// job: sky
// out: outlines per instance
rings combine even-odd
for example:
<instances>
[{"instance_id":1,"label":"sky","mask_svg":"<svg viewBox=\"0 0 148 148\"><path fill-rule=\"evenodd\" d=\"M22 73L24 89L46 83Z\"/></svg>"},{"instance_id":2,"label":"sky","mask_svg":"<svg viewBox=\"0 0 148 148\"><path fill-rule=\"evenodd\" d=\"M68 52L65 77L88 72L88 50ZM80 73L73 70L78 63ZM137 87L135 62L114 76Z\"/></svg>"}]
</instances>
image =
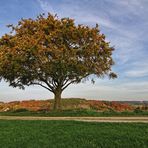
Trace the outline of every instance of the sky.
<instances>
[{"instance_id":1,"label":"sky","mask_svg":"<svg viewBox=\"0 0 148 148\"><path fill-rule=\"evenodd\" d=\"M113 58L115 62L112 70L118 74L118 78L114 80L109 80L108 78L100 79L96 79L95 85L90 83L92 82L87 82L69 86L63 93L63 98L74 97L85 98L89 99L108 100L140 100L138 101L147 100L148 102L148 33L148 0L0 0L0 36L1 36L10 31L5 25L12 24L16 24L22 18L34 18L38 15L42 13L48 13L57 14L60 18L65 17L69 17L75 19L76 24L83 24L92 27L98 22L101 32L105 34L107 41L109 41L111 46L114 46L115 50L113 54ZM9 84L3 81L0 84L0 101L4 101L4 102L17 100L38 99L46 99L53 98L53 94L43 88L35 86L30 86L23 90L16 88L9 87Z\"/></svg>"}]
</instances>

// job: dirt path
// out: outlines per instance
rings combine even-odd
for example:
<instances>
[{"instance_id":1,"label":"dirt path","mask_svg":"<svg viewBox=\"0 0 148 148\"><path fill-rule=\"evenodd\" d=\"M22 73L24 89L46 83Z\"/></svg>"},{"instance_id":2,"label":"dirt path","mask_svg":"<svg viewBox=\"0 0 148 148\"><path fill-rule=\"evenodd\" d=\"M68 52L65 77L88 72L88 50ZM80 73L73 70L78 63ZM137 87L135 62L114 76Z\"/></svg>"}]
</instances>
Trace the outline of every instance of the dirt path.
<instances>
[{"instance_id":1,"label":"dirt path","mask_svg":"<svg viewBox=\"0 0 148 148\"><path fill-rule=\"evenodd\" d=\"M0 120L70 120L79 121L94 122L135 122L148 123L148 117L39 117L23 116L0 116Z\"/></svg>"}]
</instances>

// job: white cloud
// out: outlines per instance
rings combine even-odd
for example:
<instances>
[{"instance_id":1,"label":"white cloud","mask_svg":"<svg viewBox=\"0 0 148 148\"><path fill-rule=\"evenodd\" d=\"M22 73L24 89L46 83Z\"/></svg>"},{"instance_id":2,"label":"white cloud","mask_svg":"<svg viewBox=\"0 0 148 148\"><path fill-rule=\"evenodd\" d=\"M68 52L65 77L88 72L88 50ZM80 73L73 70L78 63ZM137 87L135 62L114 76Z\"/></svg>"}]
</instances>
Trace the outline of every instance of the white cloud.
<instances>
[{"instance_id":1,"label":"white cloud","mask_svg":"<svg viewBox=\"0 0 148 148\"><path fill-rule=\"evenodd\" d=\"M131 70L126 72L126 76L131 77L143 77L148 76L148 69L143 69L139 70Z\"/></svg>"},{"instance_id":2,"label":"white cloud","mask_svg":"<svg viewBox=\"0 0 148 148\"><path fill-rule=\"evenodd\" d=\"M49 12L55 14L54 10L49 1L43 0L37 0L41 7L43 11L47 12L45 13Z\"/></svg>"}]
</instances>

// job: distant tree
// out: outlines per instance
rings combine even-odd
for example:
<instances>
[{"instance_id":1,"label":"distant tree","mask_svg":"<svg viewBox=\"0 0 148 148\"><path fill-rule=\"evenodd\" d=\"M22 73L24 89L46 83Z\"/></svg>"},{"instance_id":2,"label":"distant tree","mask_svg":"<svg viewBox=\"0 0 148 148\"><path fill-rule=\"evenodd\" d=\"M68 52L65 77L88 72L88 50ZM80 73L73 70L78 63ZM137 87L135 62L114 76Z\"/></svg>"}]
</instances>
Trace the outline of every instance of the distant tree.
<instances>
[{"instance_id":1,"label":"distant tree","mask_svg":"<svg viewBox=\"0 0 148 148\"><path fill-rule=\"evenodd\" d=\"M8 27L12 28L12 31L8 34L6 34L0 38L0 76L7 82L9 82L10 86L17 87L24 89L24 86L37 85L41 86L54 93L55 97L54 109L59 110L61 107L61 94L65 88L67 88L70 84L75 83L75 84L81 82L84 78L88 78L88 76L93 75L98 77L102 77L107 75L111 78L116 78L116 74L111 71L111 67L114 63L112 57L112 52L114 48L109 46L109 42L106 42L104 34L101 34L97 24L96 27L92 28L82 25L75 25L74 20L69 18L64 18L60 19L55 15L48 14L47 18L43 15L38 16L35 20L31 19L23 19L19 21L17 25L9 25Z\"/></svg>"}]
</instances>

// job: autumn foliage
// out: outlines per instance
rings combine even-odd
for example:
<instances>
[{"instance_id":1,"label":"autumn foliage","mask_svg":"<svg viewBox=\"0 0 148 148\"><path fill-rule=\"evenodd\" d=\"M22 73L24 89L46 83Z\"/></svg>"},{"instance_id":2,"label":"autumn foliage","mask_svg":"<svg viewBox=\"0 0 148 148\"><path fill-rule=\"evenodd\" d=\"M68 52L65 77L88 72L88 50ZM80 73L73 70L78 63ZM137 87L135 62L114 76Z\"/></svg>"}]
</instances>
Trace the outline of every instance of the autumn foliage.
<instances>
[{"instance_id":1,"label":"autumn foliage","mask_svg":"<svg viewBox=\"0 0 148 148\"><path fill-rule=\"evenodd\" d=\"M134 107L125 103L121 103L112 101L113 102L107 101L92 100L78 99L63 99L62 102L62 106L63 110L76 110L83 109L90 110L95 110L100 112L105 111L116 111L120 112L125 111L131 111L135 108ZM0 110L1 112L8 111L15 111L25 109L29 111L47 111L47 112L52 110L53 102L53 100L27 100L25 101L15 101L7 103L0 103Z\"/></svg>"},{"instance_id":2,"label":"autumn foliage","mask_svg":"<svg viewBox=\"0 0 148 148\"><path fill-rule=\"evenodd\" d=\"M19 21L17 25L8 25L12 30L9 34L5 34L0 40L0 77L10 84L10 86L22 88L24 89L25 85L29 86L32 85L37 85L41 86L54 93L55 99L54 109L60 109L61 94L63 90L73 83L78 83L87 78L91 75L93 75L99 78L106 75L111 78L115 78L117 76L110 70L114 62L112 58L112 53L114 48L110 47L109 43L105 39L105 35L101 34L98 26L91 28L87 26L81 25L76 25L73 19L68 18L64 18L60 19L56 16L49 14L48 14L47 18L42 14L35 19L23 19Z\"/></svg>"}]
</instances>

